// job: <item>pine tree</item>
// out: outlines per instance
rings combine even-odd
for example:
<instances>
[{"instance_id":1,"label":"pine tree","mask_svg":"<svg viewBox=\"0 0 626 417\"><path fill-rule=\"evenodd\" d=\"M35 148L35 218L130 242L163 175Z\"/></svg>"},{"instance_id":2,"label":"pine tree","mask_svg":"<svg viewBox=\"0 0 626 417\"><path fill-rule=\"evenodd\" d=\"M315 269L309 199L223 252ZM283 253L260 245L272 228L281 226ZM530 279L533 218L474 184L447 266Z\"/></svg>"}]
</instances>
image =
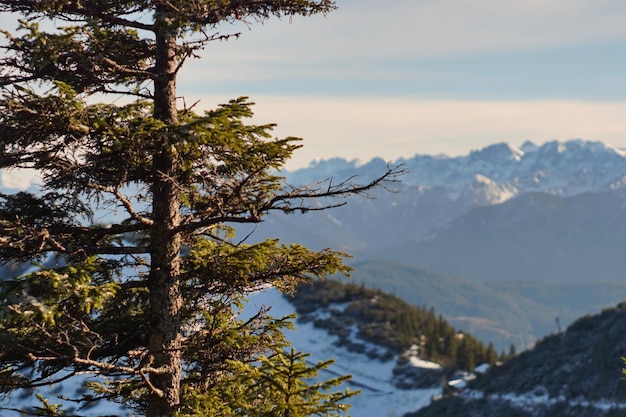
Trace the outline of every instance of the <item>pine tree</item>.
<instances>
[{"instance_id":1,"label":"pine tree","mask_svg":"<svg viewBox=\"0 0 626 417\"><path fill-rule=\"evenodd\" d=\"M236 318L239 300L251 291L272 284L285 291L311 277L346 271L339 253L329 250L315 252L298 245L285 246L273 239L250 245L236 240L232 226L261 222L266 213L331 208L327 198L359 194L392 179L398 170L391 168L371 183L328 182L306 187L289 186L278 172L299 145L297 138L272 138L272 125L245 124L252 115L252 102L240 97L203 114L177 106L176 79L181 67L211 41L232 36L215 32L218 23L262 21L272 16L309 15L330 12L335 6L331 0L225 0L135 0L6 0L0 2L0 11L23 15L18 31L6 35L0 66L0 169L33 169L42 177L41 193L0 194L0 262L33 265L25 275L5 278L0 287L0 391L5 393L62 383L78 375L94 375L85 394L73 399L80 406L103 400L118 402L134 412L151 417L171 417L184 408L191 393L209 393L229 377L229 360L252 364L257 356L284 344L281 331L284 321L271 319L264 310L247 322Z\"/></svg>"},{"instance_id":2,"label":"pine tree","mask_svg":"<svg viewBox=\"0 0 626 417\"><path fill-rule=\"evenodd\" d=\"M491 365L495 364L498 360L498 356L494 346L493 343L490 342L487 349L484 360L487 363Z\"/></svg>"},{"instance_id":3,"label":"pine tree","mask_svg":"<svg viewBox=\"0 0 626 417\"><path fill-rule=\"evenodd\" d=\"M181 413L181 417L200 415L218 415L224 417L303 417L313 415L326 417L342 415L350 407L344 400L357 394L348 390L333 392L328 392L348 380L349 376L336 377L323 381L318 381L319 373L332 364L332 360L309 365L306 360L309 355L292 349L288 351L276 350L273 355L259 357L259 364L254 364L230 361L228 365L232 366L231 380L213 390L211 395L192 393L193 399L189 403L188 409L191 414Z\"/></svg>"}]
</instances>

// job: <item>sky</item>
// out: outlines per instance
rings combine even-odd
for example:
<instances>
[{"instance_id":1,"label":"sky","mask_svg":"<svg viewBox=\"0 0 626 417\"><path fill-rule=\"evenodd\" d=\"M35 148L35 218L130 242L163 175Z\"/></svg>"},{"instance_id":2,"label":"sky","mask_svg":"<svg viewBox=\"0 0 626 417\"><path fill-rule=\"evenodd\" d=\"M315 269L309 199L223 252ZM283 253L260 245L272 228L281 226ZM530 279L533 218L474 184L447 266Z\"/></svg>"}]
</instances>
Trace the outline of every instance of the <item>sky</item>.
<instances>
[{"instance_id":1,"label":"sky","mask_svg":"<svg viewBox=\"0 0 626 417\"><path fill-rule=\"evenodd\" d=\"M276 135L304 137L304 147L295 154L289 168L304 167L317 158L340 157L365 161L377 156L389 160L421 154L461 155L499 141L519 145L528 139L536 143L577 138L603 141L619 147L626 146L626 2L612 0L407 0L337 0L338 9L325 16L272 20L243 29L240 39L209 44L202 59L187 63L179 83L179 91L190 102L201 100L199 106L207 108L243 94L254 100L257 121L278 123ZM220 33L236 31L237 27L222 27Z\"/></svg>"},{"instance_id":2,"label":"sky","mask_svg":"<svg viewBox=\"0 0 626 417\"><path fill-rule=\"evenodd\" d=\"M315 159L341 157L366 162L375 156L389 160L421 154L462 155L493 143L506 142L520 146L526 139L539 144L546 141L578 138L603 141L626 149L626 2L619 0L344 0L337 0L338 9L326 15L275 19L243 26L225 26L214 29L223 34L241 32L240 38L209 43L199 59L187 62L179 76L178 91L188 105L200 99L197 109L208 109L239 96L248 96L255 104L255 123L277 123L276 136L302 136L304 145L287 165L290 170L305 166Z\"/></svg>"}]
</instances>

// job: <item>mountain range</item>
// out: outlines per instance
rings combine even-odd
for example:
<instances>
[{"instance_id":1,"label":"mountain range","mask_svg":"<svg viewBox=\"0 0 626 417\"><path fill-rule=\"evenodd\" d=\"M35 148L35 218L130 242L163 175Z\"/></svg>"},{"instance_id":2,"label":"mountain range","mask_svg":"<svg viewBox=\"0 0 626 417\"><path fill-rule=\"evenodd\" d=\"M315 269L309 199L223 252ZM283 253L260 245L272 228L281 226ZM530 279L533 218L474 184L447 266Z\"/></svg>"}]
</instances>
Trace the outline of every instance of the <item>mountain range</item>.
<instances>
[{"instance_id":1,"label":"mountain range","mask_svg":"<svg viewBox=\"0 0 626 417\"><path fill-rule=\"evenodd\" d=\"M622 189L626 184L626 152L601 142L573 140L565 142L549 142L539 147L527 141L520 149L508 144L495 144L459 157L417 155L409 159L401 159L390 164L406 167L406 174L400 178L401 183L389 185L394 192L379 191L374 193L375 199L351 200L346 208L311 214L312 219L294 218L284 222L293 227L295 223L304 229L309 221L322 222L322 218L343 233L354 236L357 240L340 239L339 244L350 248L383 246L390 241L419 241L431 238L452 221L475 208L497 205L529 193L543 193L566 198L589 192L611 192ZM286 173L288 181L295 184L307 184L330 178L336 181L353 177L364 182L381 174L388 164L381 159L376 159L364 164L337 158L313 163L308 168ZM372 241L370 233L374 228L380 235ZM379 227L384 220L386 228Z\"/></svg>"},{"instance_id":2,"label":"mountain range","mask_svg":"<svg viewBox=\"0 0 626 417\"><path fill-rule=\"evenodd\" d=\"M571 140L564 142L552 141L539 146L527 141L519 148L506 143L494 144L458 157L422 155L397 160L392 164L405 166L409 172L401 178L405 185L426 188L444 187L451 198L460 197L470 189L478 197L482 190L483 203L490 204L502 202L521 193L538 191L567 196L579 194L586 191L599 191L620 188L624 185L624 166L626 159L626 152L605 143L596 141ZM313 162L309 167L288 173L288 178L295 183L310 183L328 177L342 178L351 174L372 179L388 164L379 157L361 165L357 160L348 161L338 158Z\"/></svg>"},{"instance_id":3,"label":"mountain range","mask_svg":"<svg viewBox=\"0 0 626 417\"><path fill-rule=\"evenodd\" d=\"M330 247L353 254L354 278L396 293L410 303L428 303L443 313L454 312L448 318L456 325L480 335L482 339L504 349L511 343L525 349L556 326L556 318L565 326L580 315L592 313L621 301L626 275L622 260L626 239L626 152L601 142L573 140L564 142L549 142L539 146L526 141L520 148L501 142L459 157L419 155L389 163L404 166L407 172L399 181L372 193L372 198L350 199L346 205L336 209L299 215L272 215L255 231L258 238L270 236L320 249ZM365 182L383 173L388 163L378 158L364 164L341 159L313 162L309 167L284 174L290 184L307 184L326 179L335 182L349 178ZM446 277L438 293L429 292L421 282L424 269ZM408 288L418 288L431 295L426 299ZM572 296L571 300L559 296L559 290ZM370 272L375 262L377 271L374 279Z\"/></svg>"},{"instance_id":4,"label":"mountain range","mask_svg":"<svg viewBox=\"0 0 626 417\"><path fill-rule=\"evenodd\" d=\"M454 393L418 412L420 417L527 415L546 417L587 417L621 415L626 407L620 400L626 395L619 381L625 347L626 307L618 305L626 293L626 273L621 267L626 238L626 153L601 142L577 141L551 142L538 146L528 142L518 148L507 144L496 144L460 157L418 155L391 163L408 169L401 182L389 184L390 190L376 190L370 199L350 199L345 207L300 215L270 215L251 238L279 237L286 242L299 242L318 249L329 247L354 254L348 261L354 269L350 280L390 292L416 306L432 308L455 326L504 351L512 344L525 352L472 383L469 390ZM395 390L389 380L394 364L378 362L337 347L333 338L322 336L312 323L299 323L293 337L295 346L312 353L312 359L338 358L334 372L355 374L355 384L365 392L353 408L354 416L396 415L426 406L441 389ZM339 159L313 162L308 168L284 173L291 184L306 184L329 178L338 181L349 178L364 182L383 173L388 163L378 158L365 164ZM294 307L277 294L250 302L273 305L275 315L290 314Z\"/></svg>"}]
</instances>

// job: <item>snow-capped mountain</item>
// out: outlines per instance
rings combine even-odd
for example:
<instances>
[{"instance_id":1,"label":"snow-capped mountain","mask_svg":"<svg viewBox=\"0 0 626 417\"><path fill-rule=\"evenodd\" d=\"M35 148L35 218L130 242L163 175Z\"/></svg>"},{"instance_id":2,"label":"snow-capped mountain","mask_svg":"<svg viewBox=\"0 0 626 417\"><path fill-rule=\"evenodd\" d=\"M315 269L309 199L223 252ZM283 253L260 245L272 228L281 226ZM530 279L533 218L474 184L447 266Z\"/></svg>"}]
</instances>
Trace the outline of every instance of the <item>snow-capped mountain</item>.
<instances>
[{"instance_id":1,"label":"snow-capped mountain","mask_svg":"<svg viewBox=\"0 0 626 417\"><path fill-rule=\"evenodd\" d=\"M389 185L394 192L379 190L374 192L375 199L351 199L346 207L302 216L275 216L268 218L267 225L260 228L261 235L278 236L287 241L300 242L316 248L331 247L352 252L383 247L408 241L417 242L429 239L441 232L454 220L477 208L500 204L529 193L546 193L561 197L570 197L589 192L612 192L622 189L626 184L626 152L601 142L574 140L566 142L550 142L540 146L528 142L518 148L508 144L495 144L461 157L417 155L412 158L395 161L392 165L403 164L408 172L400 177L401 182ZM387 165L382 159L375 159L361 166L355 161L332 159L313 163L308 168L286 173L288 181L295 184L314 183L329 177L335 182L354 177L356 181L364 182L383 174Z\"/></svg>"},{"instance_id":2,"label":"snow-capped mountain","mask_svg":"<svg viewBox=\"0 0 626 417\"><path fill-rule=\"evenodd\" d=\"M604 143L580 140L571 140L566 142L552 141L539 146L527 141L520 148L504 143L495 144L459 157L420 155L396 161L392 164L404 164L409 172L401 178L405 185L446 189L452 198L471 189L477 189L469 193L476 196L478 204L500 203L524 192L537 191L566 196L576 195L583 192L608 190L622 187L626 173L626 152ZM361 166L355 161L347 161L340 158L324 161L316 161L307 168L288 173L288 178L294 183L307 183L330 177L342 178L349 174L370 178L380 173L386 164L382 159L375 159Z\"/></svg>"},{"instance_id":3,"label":"snow-capped mountain","mask_svg":"<svg viewBox=\"0 0 626 417\"><path fill-rule=\"evenodd\" d=\"M316 249L329 247L353 254L356 266L366 261L379 261L427 268L493 288L497 285L516 298L533 294L535 307L520 312L520 321L530 322L533 312L546 313L542 323L535 319L536 326L515 326L499 321L506 314L471 315L472 331L484 335L482 340L515 343L521 348L528 347L548 329L554 328L554 318L597 312L607 299L598 300L592 307L582 299L563 300L562 307L570 312L548 312L555 302L547 297L536 296L546 292L547 286L592 285L598 294L611 283L623 282L626 272L623 268L623 250L626 242L626 152L601 142L574 140L565 142L550 142L540 146L527 142L520 147L503 144L496 144L460 157L420 155L394 162L404 164L409 172L401 177L402 183L391 184L392 191L376 190L374 199L352 198L345 207L295 216L272 215L256 230L255 237L278 237L287 242L298 242ZM290 182L304 184L332 177L334 182L351 177L365 181L383 173L386 167L385 160L376 159L366 164L335 159L313 163L310 167L286 174ZM378 279L385 279L387 291L393 291L410 302L416 301L402 290L407 277L396 276L398 268L389 266ZM439 311L449 311L451 306L464 307L453 288L448 288L427 302ZM357 280L361 275L358 269L353 275Z\"/></svg>"}]
</instances>

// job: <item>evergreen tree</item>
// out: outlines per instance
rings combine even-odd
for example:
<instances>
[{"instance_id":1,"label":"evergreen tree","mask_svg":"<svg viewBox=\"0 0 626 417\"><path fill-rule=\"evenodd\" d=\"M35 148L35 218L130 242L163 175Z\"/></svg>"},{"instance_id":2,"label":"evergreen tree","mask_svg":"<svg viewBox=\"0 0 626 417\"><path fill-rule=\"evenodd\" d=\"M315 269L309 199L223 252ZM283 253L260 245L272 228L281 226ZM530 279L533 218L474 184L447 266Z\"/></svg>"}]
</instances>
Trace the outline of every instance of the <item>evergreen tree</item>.
<instances>
[{"instance_id":1,"label":"evergreen tree","mask_svg":"<svg viewBox=\"0 0 626 417\"><path fill-rule=\"evenodd\" d=\"M220 386L211 396L199 395L191 402L196 408L191 415L219 415L225 417L303 417L313 415L322 417L340 415L350 407L341 401L359 393L347 390L343 392L327 392L349 379L348 375L317 382L319 372L325 369L332 364L333 360L307 365L306 358L310 355L295 351L292 347L290 351L277 350L272 356L261 356L259 360L260 364L252 364L240 362L230 362L233 371L230 375L233 381L225 386L238 388L234 391ZM224 404L228 404L228 409L224 409Z\"/></svg>"},{"instance_id":2,"label":"evergreen tree","mask_svg":"<svg viewBox=\"0 0 626 417\"><path fill-rule=\"evenodd\" d=\"M485 362L491 365L495 364L498 360L498 356L494 346L493 343L490 342L487 349L485 359L484 357L484 362Z\"/></svg>"},{"instance_id":3,"label":"evergreen tree","mask_svg":"<svg viewBox=\"0 0 626 417\"><path fill-rule=\"evenodd\" d=\"M309 15L330 12L335 6L331 0L184 0L78 0L0 0L0 11L19 14L24 18L15 34L7 32L0 64L0 169L34 169L43 178L41 193L0 194L0 262L19 264L30 262L35 266L19 277L4 277L0 290L0 391L5 393L62 383L77 375L94 375L85 394L73 399L80 407L101 400L115 401L144 416L170 417L187 408L186 401L211 392L230 378L230 361L252 364L260 353L275 354L285 345L280 331L285 322L270 318L264 310L246 322L236 319L239 300L249 292L271 284L289 291L297 282L346 270L339 253L329 250L315 252L298 245L284 246L274 239L247 245L234 239L233 226L260 222L266 213L330 208L336 204L325 199L363 193L398 174L393 167L371 183L329 182L303 188L289 186L277 172L298 146L298 138L272 138L272 125L245 124L252 115L252 103L240 97L203 114L177 106L176 81L181 66L211 41L231 36L216 32L218 23L262 21L272 16ZM55 415L62 412L42 398L42 415Z\"/></svg>"},{"instance_id":4,"label":"evergreen tree","mask_svg":"<svg viewBox=\"0 0 626 417\"><path fill-rule=\"evenodd\" d=\"M471 372L476 366L476 358L477 354L474 348L475 346L474 342L471 338L463 336L458 347L457 358L458 367L466 370Z\"/></svg>"}]
</instances>

